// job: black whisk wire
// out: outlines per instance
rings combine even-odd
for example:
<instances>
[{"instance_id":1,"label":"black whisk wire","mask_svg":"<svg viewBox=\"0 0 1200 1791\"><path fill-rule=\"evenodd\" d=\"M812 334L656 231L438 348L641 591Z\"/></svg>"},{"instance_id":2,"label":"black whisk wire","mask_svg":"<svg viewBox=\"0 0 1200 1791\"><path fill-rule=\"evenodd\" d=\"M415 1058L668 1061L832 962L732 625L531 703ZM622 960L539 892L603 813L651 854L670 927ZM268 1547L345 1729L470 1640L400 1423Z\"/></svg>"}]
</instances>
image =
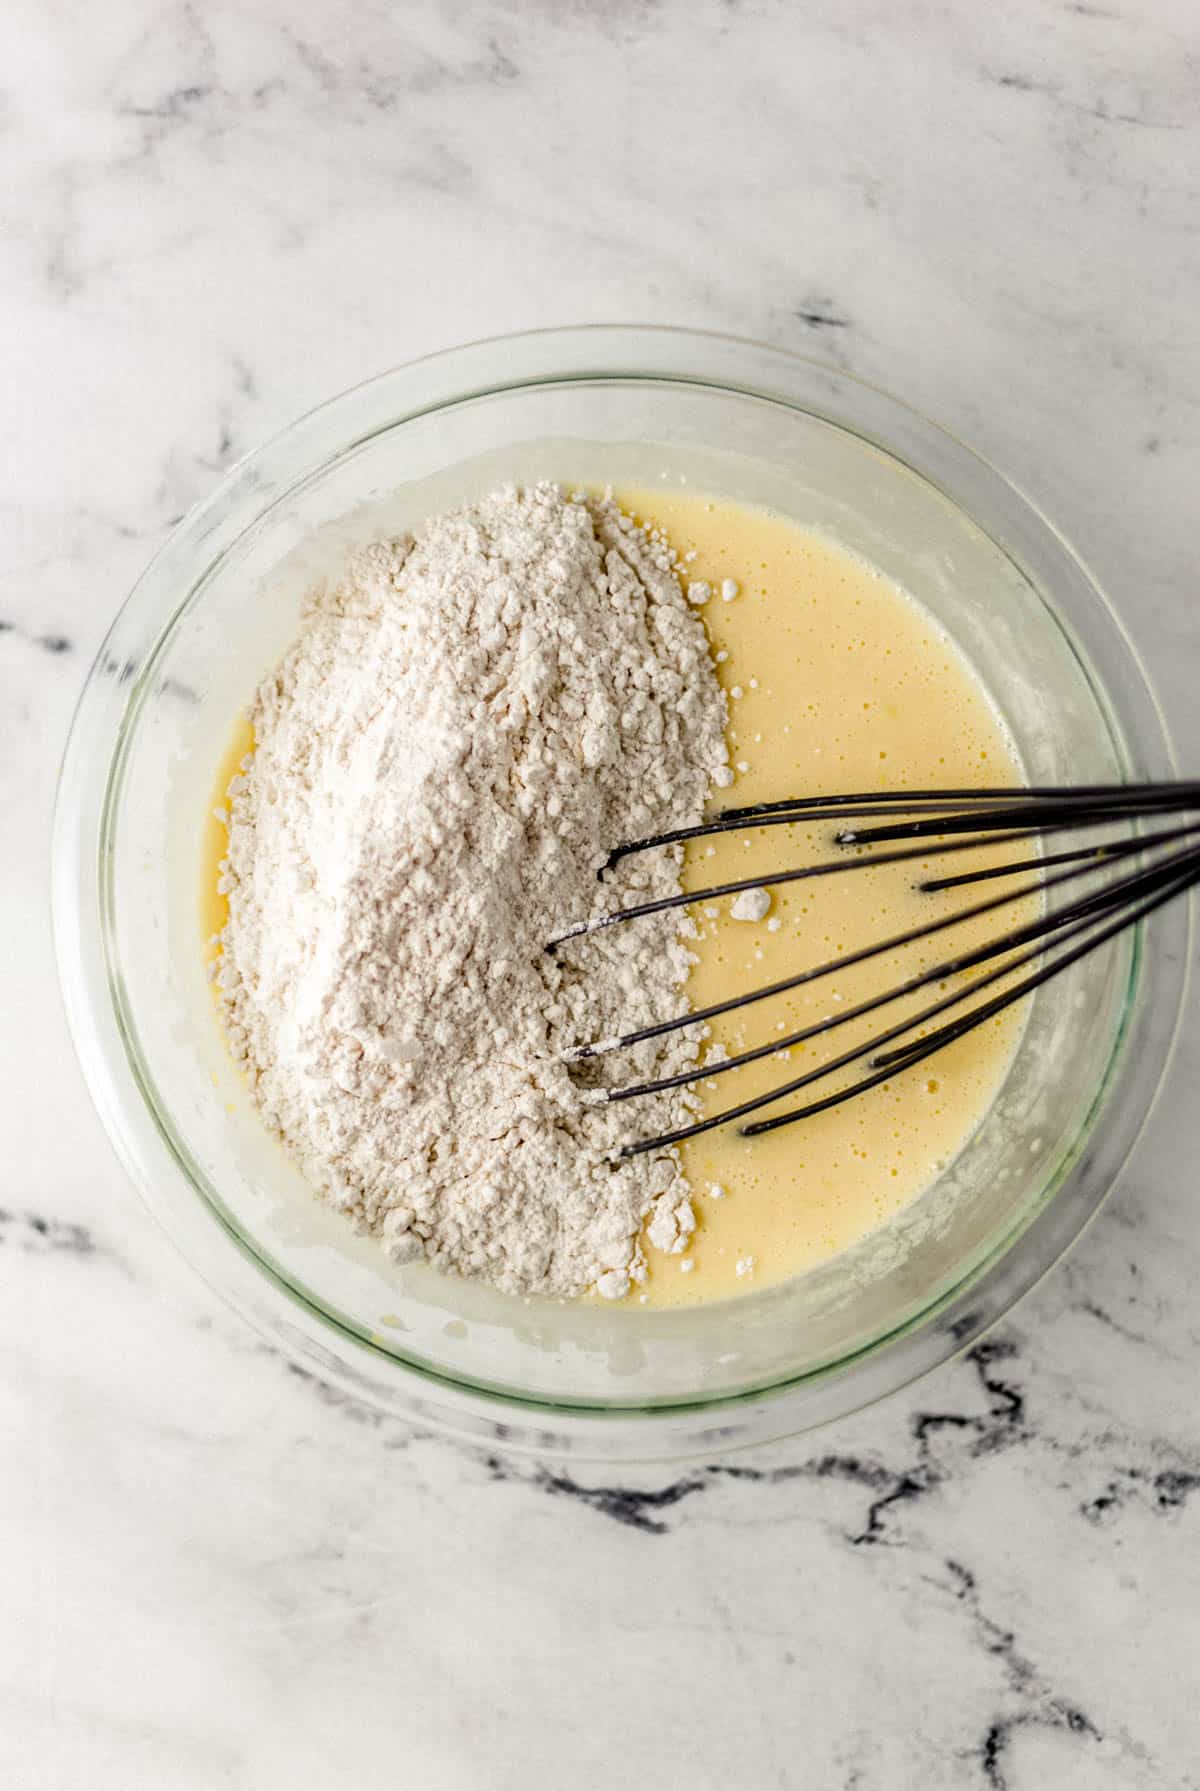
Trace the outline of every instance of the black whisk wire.
<instances>
[{"instance_id":1,"label":"black whisk wire","mask_svg":"<svg viewBox=\"0 0 1200 1791\"><path fill-rule=\"evenodd\" d=\"M973 883L987 881L1017 873L1073 862L1091 861L1097 865L1143 852L1159 845L1178 841L1200 832L1200 821L1184 826L1122 842L1112 842L1066 852L1036 856L1021 861L952 876L924 880L918 886L922 892L942 891Z\"/></svg>"},{"instance_id":2,"label":"black whisk wire","mask_svg":"<svg viewBox=\"0 0 1200 1791\"><path fill-rule=\"evenodd\" d=\"M949 790L879 791L829 797L807 797L725 809L700 823L651 836L614 848L604 866L609 869L628 857L652 849L730 831L744 831L748 828L886 815L901 807L909 814L935 815L970 805L974 814L1016 803L1042 811L1051 807L1064 811L1103 804L1109 814L1119 811L1122 817L1140 814L1161 802L1168 810L1173 806L1181 810L1200 804L1200 781L1130 785L1086 785L1067 788L1046 786L977 788Z\"/></svg>"},{"instance_id":3,"label":"black whisk wire","mask_svg":"<svg viewBox=\"0 0 1200 1791\"><path fill-rule=\"evenodd\" d=\"M625 1146L619 1154L624 1158L685 1140L753 1113L867 1056L876 1073L824 1099L792 1113L742 1128L748 1137L832 1107L887 1080L940 1050L1009 1006L1140 918L1137 912L1122 914L1118 922L981 1008L975 1009L936 1035L913 1041L898 1052L875 1058L878 1048L925 1024L930 1019L967 1000L1068 940L1099 925L1114 907L1123 907L1136 892L1150 899L1147 913L1200 877L1200 851L1185 855L1190 862L1186 871L1179 861L1132 879L1118 891L1117 886L1009 935L1008 941L987 946L954 961L952 967L938 966L941 979L1008 951L1034 937L1045 942L939 1002L781 1086L673 1132ZM807 1038L829 1032L844 1021L839 1014L797 1036ZM933 974L890 992L875 1005L882 1005L912 991ZM692 1081L707 1078L712 1072L708 1067L687 1078ZM782 1038L772 1048L786 1048ZM1166 883L1166 894L1155 894Z\"/></svg>"},{"instance_id":4,"label":"black whisk wire","mask_svg":"<svg viewBox=\"0 0 1200 1791\"><path fill-rule=\"evenodd\" d=\"M681 1073L604 1092L609 1103L661 1092L712 1078L824 1035L930 985L941 982L1015 949L1024 940L1062 932L1055 944L1098 921L1089 903L1078 903L974 949L941 962L860 1003L839 1010L802 1029L702 1067L692 1066ZM897 1030L908 1030L1042 955L1046 947L1037 943L1032 951L907 1022ZM1081 853L1060 855L1061 859L1093 858L1097 852L1128 855L1200 830L1200 822L1195 828L1173 830L1133 843ZM1133 899L1128 885L1114 885L1096 895L1106 898L1100 905L1101 916L1112 902ZM821 967L812 975L834 972L848 962L844 957ZM1030 860L1008 870L1034 868L1040 861ZM991 872L976 873L979 878L1004 874L1006 866ZM693 1023L698 1015L685 1016L686 1023ZM944 886L921 884L920 889ZM867 1046L851 1055L861 1055Z\"/></svg>"},{"instance_id":5,"label":"black whisk wire","mask_svg":"<svg viewBox=\"0 0 1200 1791\"><path fill-rule=\"evenodd\" d=\"M753 1137L802 1120L859 1095L923 1061L1020 1000L1059 973L1142 920L1169 900L1191 888L1200 878L1200 854L1187 874L1169 881L1160 891L1125 913L1094 936L1023 981L1020 985L923 1041L901 1057L888 1052L878 1059L876 1073L815 1103L755 1122L743 1129L743 1136Z\"/></svg>"},{"instance_id":6,"label":"black whisk wire","mask_svg":"<svg viewBox=\"0 0 1200 1791\"><path fill-rule=\"evenodd\" d=\"M1086 862L956 911L935 921L893 935L770 984L760 986L704 1008L683 1013L617 1037L577 1047L567 1054L567 1061L574 1062L609 1054L676 1031L703 1025L739 1009L788 992L884 954L901 949L976 918L1030 898L1091 873L1096 866ZM1018 934L1006 934L989 949L992 953L1022 944L1028 929L1018 929ZM962 967L961 960L954 959L946 975ZM875 862L893 862L891 855L881 855ZM762 887L764 879L759 879L749 887Z\"/></svg>"},{"instance_id":7,"label":"black whisk wire","mask_svg":"<svg viewBox=\"0 0 1200 1791\"><path fill-rule=\"evenodd\" d=\"M619 1154L624 1159L695 1137L751 1113L861 1060L866 1053L890 1042L996 983L1044 954L1045 947L1039 944L1028 952L994 970L875 1037L815 1067L778 1088L668 1134L626 1145ZM664 1082L610 1093L608 1099L615 1100L708 1078L720 1071L733 1068L817 1035L899 997L904 991L892 991L878 1000L786 1039L782 1038L744 1055ZM1097 925L1097 917L1091 916L1079 922L1070 931L1075 933ZM886 1080L891 1071L856 1086L856 1090ZM742 1135L752 1135L749 1126Z\"/></svg>"},{"instance_id":8,"label":"black whisk wire","mask_svg":"<svg viewBox=\"0 0 1200 1791\"><path fill-rule=\"evenodd\" d=\"M1144 866L979 946L952 956L882 992L781 1038L678 1074L602 1092L609 1102L626 1101L711 1079L819 1037L935 983L944 984L985 963L1006 960L873 1037L768 1091L669 1133L627 1144L621 1158L663 1148L749 1116L863 1059L869 1074L812 1102L746 1124L742 1135L755 1137L839 1105L913 1067L987 1022L1200 881L1200 844L1184 844L1200 833L1199 819L1175 827L922 881L918 890L941 891L1035 871L1035 881L732 998L568 1053L568 1062L598 1056L709 1021L931 937L955 926L1138 857ZM898 864L1073 828L1090 828L1200 810L1200 782L1052 788L891 792L797 799L724 811L706 822L630 843L610 854L609 866L632 854L713 834L783 824L887 818L884 826L840 829L834 839L857 854L636 905L569 928L549 942L549 950L603 927L745 891L871 866ZM1006 980L1010 986L930 1033L927 1024ZM1036 961L1038 967L1015 984L1008 980ZM864 850L885 843L888 851Z\"/></svg>"},{"instance_id":9,"label":"black whisk wire","mask_svg":"<svg viewBox=\"0 0 1200 1791\"><path fill-rule=\"evenodd\" d=\"M948 812L950 805L932 817L875 829L843 829L834 836L837 845L862 847L904 838L920 838L934 842L897 848L887 853L867 853L725 882L613 910L594 919L573 923L546 942L551 951L570 940L676 909L709 902L757 888L780 886L832 875L964 851L1051 832L1116 823L1149 815L1200 809L1200 783L1163 787L1147 785L1138 800L1111 801L1105 806L1064 797L1055 803L1047 790L1040 802L982 807L968 815ZM757 811L731 811L691 829L638 842L610 856L610 866L624 855L681 839L796 820L796 814L781 808L760 815ZM832 799L823 809L803 815L806 821L842 820L849 814L878 814L880 809L853 807L854 799ZM968 834L980 836L963 839L943 836Z\"/></svg>"}]
</instances>

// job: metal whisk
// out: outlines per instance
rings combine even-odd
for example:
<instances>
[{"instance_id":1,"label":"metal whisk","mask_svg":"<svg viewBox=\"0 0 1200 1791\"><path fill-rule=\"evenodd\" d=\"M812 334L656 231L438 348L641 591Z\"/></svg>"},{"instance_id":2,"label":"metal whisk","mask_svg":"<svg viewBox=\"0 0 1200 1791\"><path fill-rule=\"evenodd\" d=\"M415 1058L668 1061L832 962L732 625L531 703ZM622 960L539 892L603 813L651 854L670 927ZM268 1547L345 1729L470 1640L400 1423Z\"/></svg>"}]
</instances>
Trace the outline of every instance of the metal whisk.
<instances>
[{"instance_id":1,"label":"metal whisk","mask_svg":"<svg viewBox=\"0 0 1200 1791\"><path fill-rule=\"evenodd\" d=\"M864 1042L779 1086L670 1133L629 1143L620 1154L626 1157L680 1142L719 1126L748 1119L740 1134L755 1137L841 1104L928 1058L991 1019L1200 880L1200 781L1133 785L905 791L792 799L727 810L704 822L619 846L610 854L606 869L635 854L711 835L796 823L837 823L833 842L843 853L815 864L749 877L614 910L597 919L569 926L547 943L550 950L608 927L738 893L1075 830L1124 826L1125 836L920 881L918 890L944 891L1032 873L1032 877L948 915L698 1010L572 1050L569 1062L593 1058L713 1020L1022 902L1038 899L1038 916L811 1025L703 1067L602 1092L608 1102L626 1101L716 1077L819 1037L916 992L990 963L988 971ZM749 1117L857 1062L863 1073L847 1086L764 1118ZM1015 983L927 1033L921 1029L1031 966ZM1055 894L1079 879L1100 877L1099 885L1062 902ZM1183 816L1167 829L1131 831L1134 823Z\"/></svg>"}]
</instances>

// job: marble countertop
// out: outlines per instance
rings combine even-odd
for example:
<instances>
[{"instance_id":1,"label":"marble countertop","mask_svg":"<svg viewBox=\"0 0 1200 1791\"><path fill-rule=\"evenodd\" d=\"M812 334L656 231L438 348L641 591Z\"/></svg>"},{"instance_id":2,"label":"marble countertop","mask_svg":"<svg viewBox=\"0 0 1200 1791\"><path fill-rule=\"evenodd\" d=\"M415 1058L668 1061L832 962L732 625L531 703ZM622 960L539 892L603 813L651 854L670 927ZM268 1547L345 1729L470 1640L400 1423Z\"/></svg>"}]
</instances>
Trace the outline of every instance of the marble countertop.
<instances>
[{"instance_id":1,"label":"marble countertop","mask_svg":"<svg viewBox=\"0 0 1200 1791\"><path fill-rule=\"evenodd\" d=\"M1199 764L1196 474L1200 459L1200 19L1186 0L976 6L969 0L727 0L422 0L404 7L118 1L102 8L17 5L0 22L0 134L7 226L0 241L4 464L0 609L0 912L5 940L0 1177L0 1663L0 1782L16 1791L542 1787L580 1783L862 1791L1200 1786L1200 1408L1199 1020L1187 1026L1169 1085L1120 1188L1069 1259L986 1343L904 1395L826 1431L744 1457L645 1471L508 1463L380 1416L288 1368L192 1277L144 1213L112 1157L72 1060L56 990L47 901L49 815L64 730L91 656L136 573L179 516L241 452L318 400L408 356L519 326L632 318L732 330L820 354L893 387L976 444L1045 505L1112 592L1156 684L1186 763Z\"/></svg>"}]
</instances>

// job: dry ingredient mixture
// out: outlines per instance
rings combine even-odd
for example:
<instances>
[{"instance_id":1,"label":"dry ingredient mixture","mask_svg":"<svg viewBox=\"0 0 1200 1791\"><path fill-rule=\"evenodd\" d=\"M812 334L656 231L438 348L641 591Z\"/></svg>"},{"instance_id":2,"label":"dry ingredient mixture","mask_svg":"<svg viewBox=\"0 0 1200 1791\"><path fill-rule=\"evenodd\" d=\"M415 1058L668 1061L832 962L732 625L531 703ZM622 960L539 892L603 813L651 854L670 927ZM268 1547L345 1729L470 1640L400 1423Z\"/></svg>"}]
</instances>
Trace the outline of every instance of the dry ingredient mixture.
<instances>
[{"instance_id":1,"label":"dry ingredient mixture","mask_svg":"<svg viewBox=\"0 0 1200 1791\"><path fill-rule=\"evenodd\" d=\"M711 786L731 782L724 739L726 709L701 620L684 595L667 542L635 526L613 503L542 486L506 490L431 522L420 535L375 543L354 556L341 583L312 595L302 636L259 692L251 715L256 747L230 788L221 886L230 904L216 976L230 1043L262 1112L316 1190L402 1261L421 1258L522 1294L623 1296L646 1273L639 1237L679 1254L696 1225L688 1185L673 1153L612 1161L629 1128L623 1109L591 1104L561 1059L571 1045L651 1023L681 1009L691 924L671 914L599 934L573 949L549 955L543 943L568 921L679 890L679 857L661 851L624 863L600 885L596 874L613 843L698 819ZM699 1046L676 1035L590 1067L595 1084L691 1067ZM695 1098L678 1089L638 1105L643 1137L687 1124Z\"/></svg>"}]
</instances>

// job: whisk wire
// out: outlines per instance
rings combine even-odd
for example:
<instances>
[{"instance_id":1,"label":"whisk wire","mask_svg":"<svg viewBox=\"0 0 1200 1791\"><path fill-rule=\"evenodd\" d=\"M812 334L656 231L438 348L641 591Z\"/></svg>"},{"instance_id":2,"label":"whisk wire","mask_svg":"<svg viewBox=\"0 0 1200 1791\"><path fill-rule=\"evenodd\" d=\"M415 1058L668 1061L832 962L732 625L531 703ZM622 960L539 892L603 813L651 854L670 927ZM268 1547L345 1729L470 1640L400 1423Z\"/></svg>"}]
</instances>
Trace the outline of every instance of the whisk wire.
<instances>
[{"instance_id":1,"label":"whisk wire","mask_svg":"<svg viewBox=\"0 0 1200 1791\"><path fill-rule=\"evenodd\" d=\"M608 1102L617 1102L656 1093L710 1079L831 1032L937 982L958 975L1018 946L1031 929L1019 929L1003 938L941 962L864 1001L841 1009L798 1031L771 1040L736 1055L655 1080L605 1091ZM1088 904L1076 904L1054 915L1041 917L1034 925L1036 938L1062 929L1065 938L1098 921ZM1006 976L1025 963L1040 957L1046 948L1039 943L1030 952L904 1024L903 1031L968 998L970 993ZM1147 846L1176 837L1178 829L1168 834L1148 837L1142 844ZM830 973L847 962L842 959L821 967ZM1129 899L1128 894L1116 893L1114 900ZM1125 846L1124 853L1142 849L1138 846ZM692 1013L684 1017L689 1024L698 1017ZM1062 857L1089 856L1076 853Z\"/></svg>"},{"instance_id":2,"label":"whisk wire","mask_svg":"<svg viewBox=\"0 0 1200 1791\"><path fill-rule=\"evenodd\" d=\"M624 1145L621 1158L666 1148L719 1126L750 1118L741 1131L749 1138L815 1115L880 1085L953 1044L1200 881L1200 819L1162 830L1028 857L916 884L929 893L1035 872L1035 880L733 997L570 1052L568 1062L595 1057L710 1021L939 935L954 927L1139 858L1142 866L869 997L790 1034L677 1074L602 1092L609 1102L626 1101L714 1078L819 1037L937 983L951 982L986 963L994 967L919 1011L783 1084L670 1132ZM639 852L712 834L774 825L886 818L885 826L840 829L834 841L855 854L637 904L566 929L547 944L549 949L608 926L758 888L874 866L900 864L1075 828L1090 828L1200 811L1200 782L1050 788L893 792L793 799L725 811L703 823L632 842L611 853L608 865ZM814 1101L756 1120L751 1116L863 1059L868 1074ZM929 1033L928 1024L1035 963L1032 973Z\"/></svg>"},{"instance_id":3,"label":"whisk wire","mask_svg":"<svg viewBox=\"0 0 1200 1791\"><path fill-rule=\"evenodd\" d=\"M815 1067L787 1083L737 1107L718 1112L673 1133L627 1145L619 1153L624 1158L694 1137L759 1109L831 1075L862 1058L866 1053L903 1035L1008 976L1043 955L1044 947L1038 945L1012 962L1003 965L876 1036ZM702 1079L786 1048L896 999L903 991L893 991L872 1003L791 1037L779 1039L750 1053L661 1083L610 1093L610 1101ZM1090 916L1071 930L1077 932L1096 925L1096 917ZM887 1080L887 1073L870 1082Z\"/></svg>"},{"instance_id":4,"label":"whisk wire","mask_svg":"<svg viewBox=\"0 0 1200 1791\"><path fill-rule=\"evenodd\" d=\"M1168 808L1173 804L1182 809L1196 806L1200 798L1200 781L1133 785L1107 785L973 788L950 790L878 791L844 795L784 799L776 802L728 808L694 825L664 832L619 846L610 853L604 868L610 868L630 856L666 845L746 828L887 815L900 807L910 814L939 814L970 804L976 813L1015 802L1040 808L1053 806L1062 811L1103 802L1109 814L1119 810L1122 819L1138 815L1161 800Z\"/></svg>"},{"instance_id":5,"label":"whisk wire","mask_svg":"<svg viewBox=\"0 0 1200 1791\"><path fill-rule=\"evenodd\" d=\"M1194 867L1188 875L1178 878L1081 945L1057 959L1013 989L921 1043L897 1062L888 1054L874 1074L815 1103L758 1121L743 1128L743 1136L754 1137L816 1115L887 1081L947 1047L950 1043L1026 996L1047 981L1146 917L1160 906L1193 886L1200 877L1200 867ZM790 1092L783 1089L775 1097Z\"/></svg>"},{"instance_id":6,"label":"whisk wire","mask_svg":"<svg viewBox=\"0 0 1200 1791\"><path fill-rule=\"evenodd\" d=\"M672 910L717 900L755 888L780 886L826 876L970 850L1045 833L1115 823L1153 813L1179 812L1200 807L1200 786L1180 786L1197 792L1192 798L1162 795L1146 797L1141 804L1102 808L1068 803L1057 806L1047 800L1039 804L1007 805L972 815L942 813L923 821L865 830L843 830L835 835L835 844L862 847L904 838L929 838L934 843L895 848L891 851L843 857L726 882L616 909L593 919L576 922L554 935L546 944L550 951L573 939ZM661 835L630 847L630 853L680 837L693 838L728 829L729 814L675 836ZM739 819L732 823L736 830L796 818L788 813L756 817L751 824ZM806 818L814 820L839 819L854 811L834 806ZM941 837L963 833L980 836L965 839Z\"/></svg>"},{"instance_id":7,"label":"whisk wire","mask_svg":"<svg viewBox=\"0 0 1200 1791\"><path fill-rule=\"evenodd\" d=\"M620 1036L577 1047L566 1055L568 1061L582 1061L633 1046L695 1025L703 1025L741 1008L783 994L892 951L896 951L981 916L1041 894L1095 870L1094 864L1077 865L914 928L892 935L778 981L758 987L700 1009L689 1011ZM1005 935L986 950L992 955L1023 942L1023 938ZM964 967L963 959L952 959L942 974L952 974ZM749 887L762 886L761 878Z\"/></svg>"},{"instance_id":8,"label":"whisk wire","mask_svg":"<svg viewBox=\"0 0 1200 1791\"><path fill-rule=\"evenodd\" d=\"M1126 842L1112 842L1068 852L1035 856L1021 861L969 872L954 876L924 880L918 887L925 892L937 892L1027 871L1072 862L1091 860L1098 863L1137 854L1158 845L1180 840L1200 832L1200 821L1156 834L1142 836Z\"/></svg>"},{"instance_id":9,"label":"whisk wire","mask_svg":"<svg viewBox=\"0 0 1200 1791\"><path fill-rule=\"evenodd\" d=\"M1150 898L1147 913L1200 877L1200 848L1183 864L1178 861L1131 879L1122 894L1114 888L1010 935L1009 943L986 946L882 996L854 1013L836 1016L788 1040L776 1040L769 1049L775 1050L831 1030L861 1013L886 1004L928 982L979 964L1033 938L1046 941L928 1008L779 1087L678 1130L622 1148L622 1158L683 1141L767 1106L867 1056L877 1073L793 1115L798 1119L823 1110L885 1081L965 1035L1140 918L1140 912L1123 913L1117 923L1062 957L1056 958L1024 982L929 1038L912 1041L900 1051L877 1057L877 1049L965 1001L1073 938L1101 924L1111 910L1128 902L1135 883L1142 894ZM746 1137L785 1121L780 1120L744 1128ZM693 1071L685 1080L694 1081L710 1076L712 1069ZM736 1066L731 1063L712 1066L713 1071ZM650 1084L634 1092L652 1092L656 1085ZM1166 884L1166 894L1154 894Z\"/></svg>"}]
</instances>

